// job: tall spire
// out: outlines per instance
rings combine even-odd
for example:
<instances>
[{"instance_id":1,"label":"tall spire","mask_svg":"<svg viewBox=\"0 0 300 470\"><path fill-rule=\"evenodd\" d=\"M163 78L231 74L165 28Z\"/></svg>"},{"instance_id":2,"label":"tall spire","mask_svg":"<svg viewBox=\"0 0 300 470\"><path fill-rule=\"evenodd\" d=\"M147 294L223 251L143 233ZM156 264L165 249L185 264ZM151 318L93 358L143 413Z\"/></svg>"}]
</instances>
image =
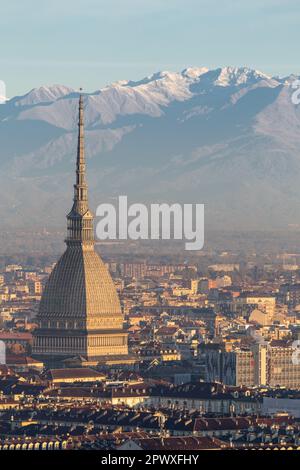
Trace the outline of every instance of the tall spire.
<instances>
[{"instance_id":1,"label":"tall spire","mask_svg":"<svg viewBox=\"0 0 300 470\"><path fill-rule=\"evenodd\" d=\"M78 136L76 167L76 182L74 186L74 192L73 205L71 211L67 216L68 224L68 230L67 245L77 244L83 242L94 242L93 227L93 216L88 207L88 189L86 181L86 170L84 146L84 115L83 96L80 92L79 103Z\"/></svg>"},{"instance_id":2,"label":"tall spire","mask_svg":"<svg viewBox=\"0 0 300 470\"><path fill-rule=\"evenodd\" d=\"M82 215L88 209L88 205L87 188L85 172L86 170L84 148L84 120L83 99L83 95L80 93L79 104L78 136L77 156L76 169L76 183L74 186L74 204L73 208Z\"/></svg>"}]
</instances>

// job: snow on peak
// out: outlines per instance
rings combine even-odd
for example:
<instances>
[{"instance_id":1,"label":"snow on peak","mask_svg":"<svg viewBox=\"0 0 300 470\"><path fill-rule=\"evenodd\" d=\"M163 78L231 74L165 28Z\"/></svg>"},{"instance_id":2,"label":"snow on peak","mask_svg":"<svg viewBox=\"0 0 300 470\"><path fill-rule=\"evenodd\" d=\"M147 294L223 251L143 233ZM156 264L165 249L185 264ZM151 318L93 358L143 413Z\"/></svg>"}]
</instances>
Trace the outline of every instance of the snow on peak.
<instances>
[{"instance_id":1,"label":"snow on peak","mask_svg":"<svg viewBox=\"0 0 300 470\"><path fill-rule=\"evenodd\" d=\"M209 70L205 67L189 67L180 72L160 71L138 81L120 80L92 93L87 93L85 119L88 126L108 125L116 120L118 116L135 115L146 115L154 117L160 116L165 113L165 108L173 101L186 101L198 94L213 93L214 87L234 87L232 95L236 94L232 100L232 104L240 98L242 89L246 92L248 86L278 86L279 82L258 71L243 67L227 67ZM22 109L17 119L39 119L44 120L58 127L72 130L76 124L77 99L72 88L59 85L45 86L32 90L26 95L14 98L14 106L26 106L30 109Z\"/></svg>"},{"instance_id":2,"label":"snow on peak","mask_svg":"<svg viewBox=\"0 0 300 470\"><path fill-rule=\"evenodd\" d=\"M129 80L120 80L113 82L109 85L108 85L104 88L100 90L103 91L101 90L109 88L113 87L117 88L118 87L127 86L129 82L127 81Z\"/></svg>"},{"instance_id":3,"label":"snow on peak","mask_svg":"<svg viewBox=\"0 0 300 470\"><path fill-rule=\"evenodd\" d=\"M257 70L255 70L245 67L231 67L230 66L219 69L220 71L218 78L215 80L214 84L220 86L236 86L249 83L254 83L262 79L269 80L271 77Z\"/></svg>"},{"instance_id":4,"label":"snow on peak","mask_svg":"<svg viewBox=\"0 0 300 470\"><path fill-rule=\"evenodd\" d=\"M152 74L138 81L129 81L124 84L128 86L134 88L134 87L138 87L142 85L152 84L154 83L161 84L161 82L175 82L181 79L182 78L181 74L177 72L164 71L160 71Z\"/></svg>"},{"instance_id":5,"label":"snow on peak","mask_svg":"<svg viewBox=\"0 0 300 470\"><path fill-rule=\"evenodd\" d=\"M141 82L137 82L137 83L144 84L152 82L156 82L162 80L177 81L179 77L180 79L180 75L178 72L162 71L158 71L160 72L156 72L147 77L143 80Z\"/></svg>"},{"instance_id":6,"label":"snow on peak","mask_svg":"<svg viewBox=\"0 0 300 470\"><path fill-rule=\"evenodd\" d=\"M52 102L75 91L73 89L63 85L52 85L50 86L40 86L42 87L32 89L31 91L23 96L16 98L16 103L15 101L16 106L22 106L39 104Z\"/></svg>"},{"instance_id":7,"label":"snow on peak","mask_svg":"<svg viewBox=\"0 0 300 470\"><path fill-rule=\"evenodd\" d=\"M182 71L182 75L188 78L192 79L196 79L202 75L208 72L210 70L206 67L188 67Z\"/></svg>"}]
</instances>

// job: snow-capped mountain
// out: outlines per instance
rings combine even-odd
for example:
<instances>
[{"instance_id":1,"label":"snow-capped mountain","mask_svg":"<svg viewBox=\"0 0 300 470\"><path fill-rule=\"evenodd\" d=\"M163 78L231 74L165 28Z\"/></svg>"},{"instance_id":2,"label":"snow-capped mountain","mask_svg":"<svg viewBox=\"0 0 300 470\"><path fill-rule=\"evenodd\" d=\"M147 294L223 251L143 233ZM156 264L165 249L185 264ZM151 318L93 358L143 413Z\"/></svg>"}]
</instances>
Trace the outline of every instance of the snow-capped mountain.
<instances>
[{"instance_id":1,"label":"snow-capped mountain","mask_svg":"<svg viewBox=\"0 0 300 470\"><path fill-rule=\"evenodd\" d=\"M51 86L44 86L37 88L32 89L32 90L23 96L17 97L13 100L15 106L29 106L33 105L40 104L50 103L62 97L72 93L74 91L72 88L60 85L55 85Z\"/></svg>"},{"instance_id":2,"label":"snow-capped mountain","mask_svg":"<svg viewBox=\"0 0 300 470\"><path fill-rule=\"evenodd\" d=\"M253 69L228 67L211 70L204 67L191 67L179 72L159 72L138 81L120 81L85 95L86 152L88 161L89 179L94 205L120 194L127 194L132 201L166 201L206 203L207 224L212 227L257 228L285 227L289 224L300 224L299 202L300 198L300 108L292 103L293 85L297 77L293 75L284 78L272 77ZM37 88L22 96L15 97L0 106L0 180L3 196L0 201L0 213L2 222L8 225L37 224L49 227L62 224L71 200L77 135L78 92L67 86L54 85Z\"/></svg>"}]
</instances>

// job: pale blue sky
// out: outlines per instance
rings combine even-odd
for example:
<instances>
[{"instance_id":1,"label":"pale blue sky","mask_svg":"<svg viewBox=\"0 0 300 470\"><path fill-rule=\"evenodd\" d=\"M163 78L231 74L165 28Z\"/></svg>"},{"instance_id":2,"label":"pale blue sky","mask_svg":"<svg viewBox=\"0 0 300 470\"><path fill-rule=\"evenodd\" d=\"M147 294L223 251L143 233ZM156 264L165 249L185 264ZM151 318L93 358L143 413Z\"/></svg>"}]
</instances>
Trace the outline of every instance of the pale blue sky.
<instances>
[{"instance_id":1,"label":"pale blue sky","mask_svg":"<svg viewBox=\"0 0 300 470\"><path fill-rule=\"evenodd\" d=\"M88 92L97 89L113 81L124 79L138 79L159 70L180 70L188 66L203 66L214 67L228 65L242 66L246 65L274 75L279 74L300 73L299 48L300 0L71 0L12 0L6 1L0 0L0 36L1 40L0 67L0 78L6 82L8 96L26 93L29 89L45 84L59 83L78 88L81 84Z\"/></svg>"}]
</instances>

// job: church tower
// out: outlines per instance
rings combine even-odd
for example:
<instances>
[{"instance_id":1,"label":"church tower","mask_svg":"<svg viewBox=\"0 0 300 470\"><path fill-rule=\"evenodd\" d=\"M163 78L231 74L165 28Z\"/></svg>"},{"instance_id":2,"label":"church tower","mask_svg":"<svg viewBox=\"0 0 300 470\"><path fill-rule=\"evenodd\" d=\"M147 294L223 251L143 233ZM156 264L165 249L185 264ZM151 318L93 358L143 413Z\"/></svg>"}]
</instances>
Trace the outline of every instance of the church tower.
<instances>
[{"instance_id":1,"label":"church tower","mask_svg":"<svg viewBox=\"0 0 300 470\"><path fill-rule=\"evenodd\" d=\"M67 216L67 225L66 250L54 268L47 282L41 299L38 317L39 327L34 333L33 355L43 360L47 363L55 363L62 360L78 356L91 363L97 363L103 358L109 356L124 356L128 355L127 334L123 329L123 316L117 292L108 270L94 248L94 241L93 215L89 208L88 199L88 189L86 181L86 169L84 149L84 106L82 93L79 100L78 142L76 168L76 179L72 209Z\"/></svg>"}]
</instances>

